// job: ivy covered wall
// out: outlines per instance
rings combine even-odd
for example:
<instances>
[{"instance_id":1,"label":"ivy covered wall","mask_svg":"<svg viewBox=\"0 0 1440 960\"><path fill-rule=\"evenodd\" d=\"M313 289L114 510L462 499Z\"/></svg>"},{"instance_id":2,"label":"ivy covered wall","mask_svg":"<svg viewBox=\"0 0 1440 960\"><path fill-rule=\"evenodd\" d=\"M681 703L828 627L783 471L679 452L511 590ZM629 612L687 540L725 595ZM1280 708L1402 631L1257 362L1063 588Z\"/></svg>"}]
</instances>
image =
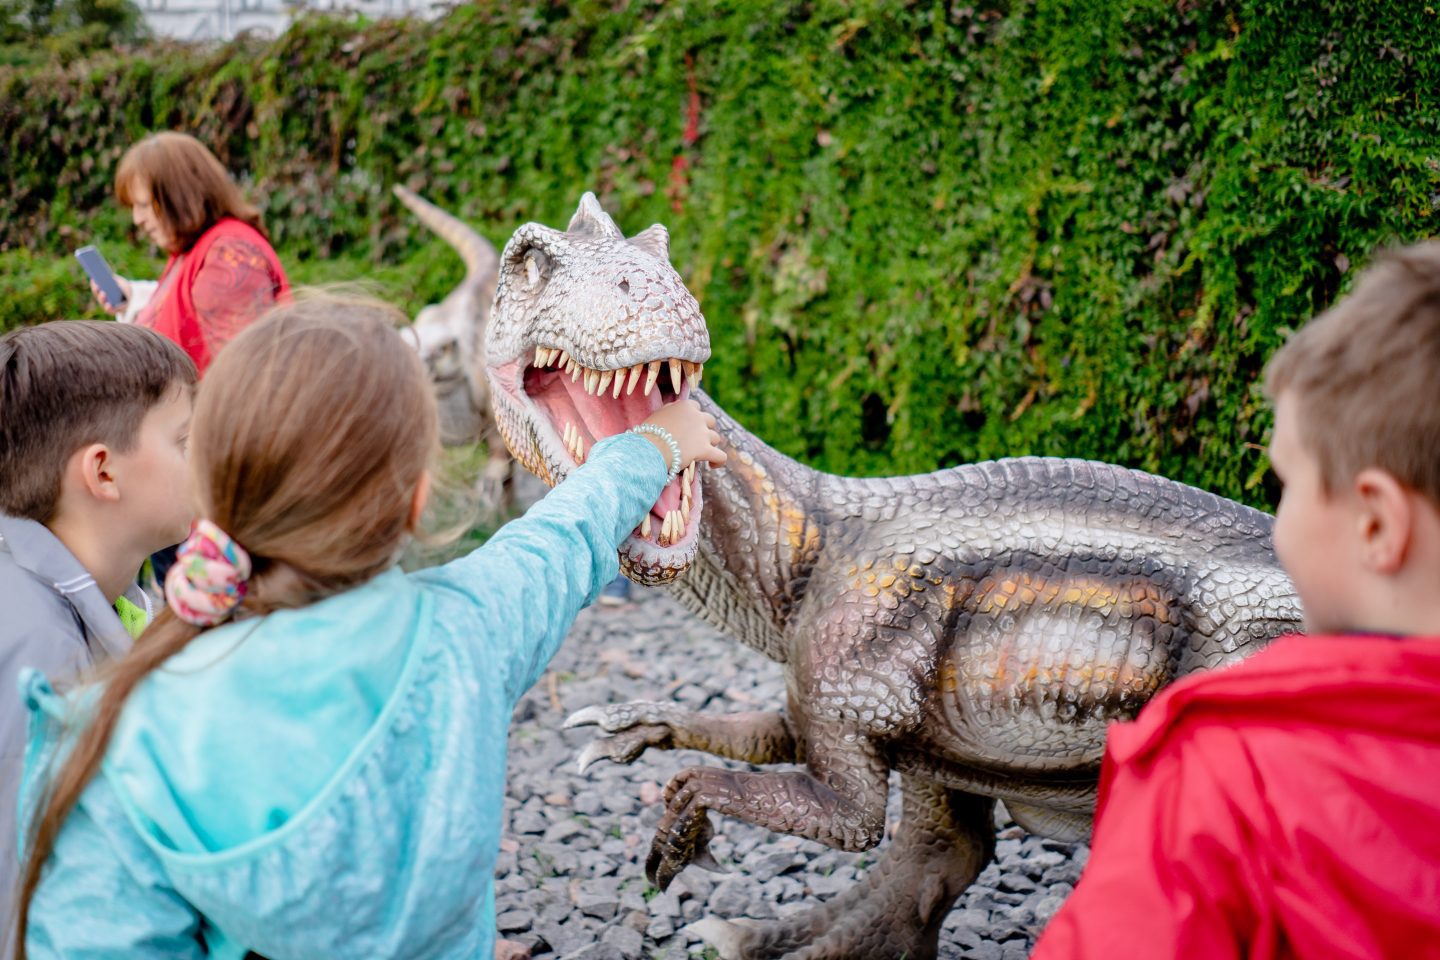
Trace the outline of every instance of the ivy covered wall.
<instances>
[{"instance_id":1,"label":"ivy covered wall","mask_svg":"<svg viewBox=\"0 0 1440 960\"><path fill-rule=\"evenodd\" d=\"M1437 233L1440 197L1440 7L1417 0L1017 0L1013 3L711 2L527 4L482 0L434 22L305 20L280 39L205 50L160 46L53 66L0 68L0 167L10 182L0 199L0 328L91 310L71 249L95 241L127 275L153 275L160 262L138 243L109 193L114 167L127 144L158 127L191 130L211 145L261 205L286 267L303 283L362 278L412 312L459 279L461 265L390 197L389 185L403 182L463 216L499 245L528 219L563 227L583 190L592 189L628 233L660 220L672 230L672 260L701 302L713 335L706 385L744 424L781 449L821 468L855 474L900 473L1019 453L1096 457L1155 471L1266 506L1263 445L1270 421L1255 385L1264 361L1292 328L1331 302L1379 247Z\"/></svg>"}]
</instances>

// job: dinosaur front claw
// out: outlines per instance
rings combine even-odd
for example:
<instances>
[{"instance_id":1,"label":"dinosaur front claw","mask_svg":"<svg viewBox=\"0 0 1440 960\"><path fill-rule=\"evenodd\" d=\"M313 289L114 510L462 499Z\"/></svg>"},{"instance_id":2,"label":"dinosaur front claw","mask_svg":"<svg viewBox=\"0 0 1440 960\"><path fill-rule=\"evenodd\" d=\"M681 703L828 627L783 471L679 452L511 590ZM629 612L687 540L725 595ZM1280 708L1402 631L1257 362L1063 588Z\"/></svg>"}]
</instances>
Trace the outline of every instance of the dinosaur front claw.
<instances>
[{"instance_id":1,"label":"dinosaur front claw","mask_svg":"<svg viewBox=\"0 0 1440 960\"><path fill-rule=\"evenodd\" d=\"M568 729L589 725L596 725L604 727L604 722L608 715L609 707L604 706L592 705L576 711L567 717L563 724L563 728Z\"/></svg>"},{"instance_id":2,"label":"dinosaur front claw","mask_svg":"<svg viewBox=\"0 0 1440 960\"><path fill-rule=\"evenodd\" d=\"M568 728L590 725L598 726L607 733L616 733L638 725L663 724L686 715L686 711L671 703L647 701L634 701L625 703L589 706L573 713L565 721L563 727Z\"/></svg>"},{"instance_id":3,"label":"dinosaur front claw","mask_svg":"<svg viewBox=\"0 0 1440 960\"><path fill-rule=\"evenodd\" d=\"M681 719L686 713L673 704L642 701L628 703L590 706L577 711L565 720L563 727L597 726L610 736L601 737L587 746L577 760L578 771L582 773L597 760L605 759L624 764L633 763L648 747L669 748L672 744L673 732L667 721Z\"/></svg>"},{"instance_id":4,"label":"dinosaur front claw","mask_svg":"<svg viewBox=\"0 0 1440 960\"><path fill-rule=\"evenodd\" d=\"M601 740L588 744L577 759L577 773L582 774L592 765L599 760L608 756L608 752L605 746L605 741Z\"/></svg>"}]
</instances>

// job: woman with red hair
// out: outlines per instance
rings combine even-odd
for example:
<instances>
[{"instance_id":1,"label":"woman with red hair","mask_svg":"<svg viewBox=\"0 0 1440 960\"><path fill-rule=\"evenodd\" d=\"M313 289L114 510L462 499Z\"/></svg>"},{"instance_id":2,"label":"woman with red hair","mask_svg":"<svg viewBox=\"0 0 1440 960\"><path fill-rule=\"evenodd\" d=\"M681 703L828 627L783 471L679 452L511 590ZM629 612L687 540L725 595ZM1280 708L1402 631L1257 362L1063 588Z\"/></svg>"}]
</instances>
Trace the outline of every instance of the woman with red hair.
<instances>
[{"instance_id":1,"label":"woman with red hair","mask_svg":"<svg viewBox=\"0 0 1440 960\"><path fill-rule=\"evenodd\" d=\"M109 304L96 288L95 292L103 308L123 319L154 329L175 341L189 354L202 376L218 349L289 291L288 281L264 230L258 209L248 203L220 161L194 137L178 132L159 132L145 138L125 152L116 175L115 190L120 203L131 208L134 224L170 255L157 283L134 282L116 277L128 301L122 305Z\"/></svg>"}]
</instances>

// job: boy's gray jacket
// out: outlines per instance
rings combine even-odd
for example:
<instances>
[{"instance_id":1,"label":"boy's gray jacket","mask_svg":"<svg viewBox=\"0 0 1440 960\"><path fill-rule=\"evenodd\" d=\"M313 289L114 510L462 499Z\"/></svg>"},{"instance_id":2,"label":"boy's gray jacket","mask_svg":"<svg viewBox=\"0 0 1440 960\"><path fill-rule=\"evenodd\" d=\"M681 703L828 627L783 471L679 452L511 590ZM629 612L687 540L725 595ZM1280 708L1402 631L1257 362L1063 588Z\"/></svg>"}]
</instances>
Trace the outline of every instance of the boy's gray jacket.
<instances>
[{"instance_id":1,"label":"boy's gray jacket","mask_svg":"<svg viewBox=\"0 0 1440 960\"><path fill-rule=\"evenodd\" d=\"M17 687L17 675L23 667L38 668L51 677L71 681L90 666L120 657L131 647L131 639L119 618L88 571L48 528L37 522L0 514L0 932L0 960L8 960L12 952L10 922L18 880L16 804L25 744L28 713ZM132 587L125 596L149 612L149 598L137 587Z\"/></svg>"}]
</instances>

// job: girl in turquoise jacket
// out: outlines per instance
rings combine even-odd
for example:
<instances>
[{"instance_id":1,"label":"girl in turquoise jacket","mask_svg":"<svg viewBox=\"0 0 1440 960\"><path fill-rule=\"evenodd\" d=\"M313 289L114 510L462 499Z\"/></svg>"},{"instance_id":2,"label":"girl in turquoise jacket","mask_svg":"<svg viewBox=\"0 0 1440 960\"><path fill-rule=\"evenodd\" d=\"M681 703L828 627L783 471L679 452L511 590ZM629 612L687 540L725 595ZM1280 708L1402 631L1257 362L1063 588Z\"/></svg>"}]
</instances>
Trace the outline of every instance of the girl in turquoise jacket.
<instances>
[{"instance_id":1,"label":"girl in turquoise jacket","mask_svg":"<svg viewBox=\"0 0 1440 960\"><path fill-rule=\"evenodd\" d=\"M99 683L62 698L36 673L21 678L33 722L23 802L32 815L20 917L21 957L218 957L491 958L494 949L493 872L500 837L508 722L517 699L537 680L576 615L618 571L617 548L646 515L664 487L677 445L682 468L697 459L723 463L712 421L691 401L667 404L649 418L655 432L621 434L596 443L586 462L541 502L464 559L407 576L393 566L425 503L437 418L423 369L377 306L315 299L283 308L239 336L216 361L198 395L190 452L202 517L167 583L172 606Z\"/></svg>"}]
</instances>

